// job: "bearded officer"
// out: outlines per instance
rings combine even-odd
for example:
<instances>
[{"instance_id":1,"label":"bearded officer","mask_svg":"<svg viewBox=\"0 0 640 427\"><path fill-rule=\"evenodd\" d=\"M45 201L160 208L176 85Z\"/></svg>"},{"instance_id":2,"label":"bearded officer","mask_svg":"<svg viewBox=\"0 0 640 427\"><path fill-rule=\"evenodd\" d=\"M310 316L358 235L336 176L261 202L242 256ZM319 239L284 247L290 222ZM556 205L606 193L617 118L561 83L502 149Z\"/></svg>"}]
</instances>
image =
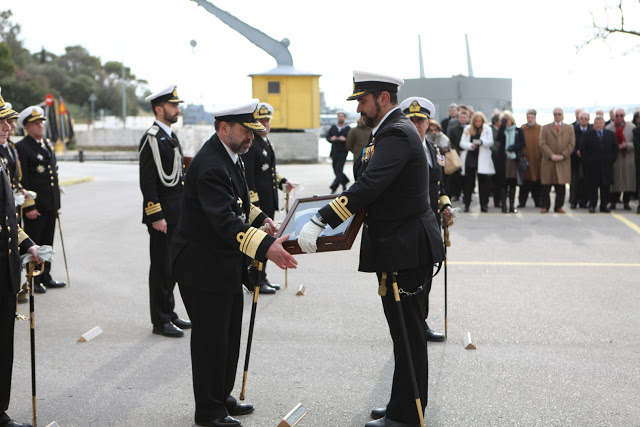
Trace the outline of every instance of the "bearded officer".
<instances>
[{"instance_id":1,"label":"bearded officer","mask_svg":"<svg viewBox=\"0 0 640 427\"><path fill-rule=\"evenodd\" d=\"M0 376L0 427L33 427L27 423L19 423L11 419L6 412L9 405L10 397L14 347L14 330L17 293L20 287L20 254L27 252L31 254L36 262L40 261L37 252L38 247L20 227L17 221L12 187L3 162L0 162L0 215ZM10 117L14 117L17 113L6 105L0 95L0 144L5 144L12 129L9 123Z\"/></svg>"},{"instance_id":2,"label":"bearded officer","mask_svg":"<svg viewBox=\"0 0 640 427\"><path fill-rule=\"evenodd\" d=\"M18 115L18 125L24 128L27 135L16 144L22 172L22 185L25 189L37 193L36 199L27 198L22 206L23 212L24 229L32 239L40 244L53 246L55 229L58 212L61 206L58 178L58 166L52 143L45 135L45 121L44 110L38 106L29 106ZM51 263L46 261L44 272L34 278L34 293L45 293L48 288L60 288L66 286L65 282L53 280L50 274Z\"/></svg>"},{"instance_id":3,"label":"bearded officer","mask_svg":"<svg viewBox=\"0 0 640 427\"><path fill-rule=\"evenodd\" d=\"M281 268L296 268L297 262L282 246L288 235L278 239L257 227L264 227L273 235L276 230L274 222L251 203L243 171L244 167L239 155L247 152L254 138L254 131L263 132L267 130L253 117L259 100L255 100L214 113L216 133L203 145L190 164L185 182L182 215L177 226L172 248L173 276L177 282L188 313L193 323L191 338L191 350L196 424L200 426L239 427L241 423L230 415L247 415L255 410L251 404L240 404L231 394L235 380L239 354L243 305L243 275L251 258L263 262L269 259Z\"/></svg>"},{"instance_id":4,"label":"bearded officer","mask_svg":"<svg viewBox=\"0 0 640 427\"><path fill-rule=\"evenodd\" d=\"M274 219L275 213L279 209L278 189L282 190L285 188L289 191L294 188L294 184L276 172L276 158L274 150L267 135L271 129L270 125L274 112L273 108L269 103L262 102L258 104L256 117L266 131L255 131L253 141L250 150L241 156L245 166L245 175L250 194L251 203L261 209L269 218ZM280 285L272 284L266 277L266 267L263 271L263 279L260 286L260 294L271 294L280 289ZM252 266L249 272L249 281L254 284L258 269Z\"/></svg>"},{"instance_id":5,"label":"bearded officer","mask_svg":"<svg viewBox=\"0 0 640 427\"><path fill-rule=\"evenodd\" d=\"M178 97L176 85L171 85L166 88L144 99L150 101L155 117L154 123L142 137L139 150L139 177L143 200L143 223L147 225L150 238L149 296L151 321L153 326L153 333L169 337L182 337L185 329L191 328L191 322L181 319L174 311L175 305L174 292L175 282L170 275L170 244L180 213L183 190L183 155L181 146L176 134L171 129L171 125L176 123L180 114L179 103L184 102Z\"/></svg>"},{"instance_id":6,"label":"bearded officer","mask_svg":"<svg viewBox=\"0 0 640 427\"><path fill-rule=\"evenodd\" d=\"M428 305L425 296L430 290L433 264L444 260L444 249L436 218L430 207L429 186L429 169L424 147L415 127L398 107L397 91L403 79L372 73L354 71L354 92L347 100L358 100L357 111L364 117L367 125L373 128L370 142L354 165L354 174L357 180L350 188L324 207L302 229L297 240L303 251L308 253L317 251L317 238L327 224L335 228L360 209L368 209L362 233L359 271L375 272L380 283L379 292L393 343L395 364L391 394L383 418L366 423L366 427L392 426L397 427L417 426L420 422L413 391L402 334L401 323L391 287L391 274L397 272L398 286L402 295L401 302L421 403L424 411L427 401L428 380L426 318Z\"/></svg>"},{"instance_id":7,"label":"bearded officer","mask_svg":"<svg viewBox=\"0 0 640 427\"><path fill-rule=\"evenodd\" d=\"M400 108L403 112L409 118L416 128L421 139L426 153L429 166L429 185L430 205L435 215L439 228L441 227L443 222L448 225L451 221L451 204L443 183L445 157L438 146L427 140L426 136L431 117L435 116L435 107L432 102L425 98L419 97L411 97L406 99L400 104ZM442 334L435 332L427 324L427 340L434 342L444 342L447 338ZM427 305L428 303L428 293L427 295Z\"/></svg>"}]
</instances>

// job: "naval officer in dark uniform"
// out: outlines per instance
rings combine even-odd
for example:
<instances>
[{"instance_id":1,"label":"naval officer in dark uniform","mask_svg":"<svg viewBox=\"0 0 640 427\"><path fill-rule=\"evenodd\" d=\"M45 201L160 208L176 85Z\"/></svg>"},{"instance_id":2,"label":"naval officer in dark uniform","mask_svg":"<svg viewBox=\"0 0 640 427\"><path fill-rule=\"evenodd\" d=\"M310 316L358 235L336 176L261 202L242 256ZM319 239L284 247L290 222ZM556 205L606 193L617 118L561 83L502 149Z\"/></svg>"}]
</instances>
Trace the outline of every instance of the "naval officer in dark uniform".
<instances>
[{"instance_id":1,"label":"naval officer in dark uniform","mask_svg":"<svg viewBox=\"0 0 640 427\"><path fill-rule=\"evenodd\" d=\"M180 213L183 190L183 155L180 143L175 133L171 129L171 125L177 122L180 113L179 104L183 102L178 96L176 86L170 86L144 99L150 101L155 117L154 124L146 131L141 140L139 151L139 178L143 199L143 223L147 225L150 238L149 296L151 321L153 325L153 333L171 337L180 337L184 335L183 329L191 328L191 322L181 319L174 311L175 305L174 292L175 282L170 275L170 244Z\"/></svg>"},{"instance_id":2,"label":"naval officer in dark uniform","mask_svg":"<svg viewBox=\"0 0 640 427\"><path fill-rule=\"evenodd\" d=\"M254 138L254 131L264 132L265 128L253 117L259 100L255 99L247 103L214 113L216 133L205 143L193 159L186 176L182 210L172 246L172 273L179 286L182 297L193 325L191 336L191 351L196 425L238 427L242 423L229 415L244 415L254 411L252 404L240 404L231 395L235 379L239 354L243 305L243 275L251 258L263 262L269 259L281 268L295 268L297 262L282 246L288 235L275 240L276 227L272 220L250 202L249 190L245 180L243 163L239 156L248 150Z\"/></svg>"},{"instance_id":3,"label":"naval officer in dark uniform","mask_svg":"<svg viewBox=\"0 0 640 427\"><path fill-rule=\"evenodd\" d=\"M30 106L21 112L18 117L18 125L23 127L27 135L16 144L22 171L22 185L25 189L37 193L36 199L27 198L22 206L23 210L24 229L32 239L40 244L53 246L55 229L58 212L61 206L58 178L58 167L53 145L49 139L45 138L45 118L43 109L38 106ZM60 288L66 286L65 282L53 280L50 274L51 263L46 261L44 272L34 278L34 292L39 293L45 293L48 288Z\"/></svg>"},{"instance_id":4,"label":"naval officer in dark uniform","mask_svg":"<svg viewBox=\"0 0 640 427\"><path fill-rule=\"evenodd\" d=\"M444 171L445 157L438 146L427 140L426 136L431 117L435 116L435 107L432 102L425 98L419 97L411 97L406 99L400 104L400 108L407 117L411 120L419 134L423 142L429 166L429 184L430 206L435 215L439 228L442 226L442 221L446 224L451 223L451 203L444 186ZM427 323L427 337L428 341L437 342L443 342L446 340L445 336L432 330Z\"/></svg>"},{"instance_id":5,"label":"naval officer in dark uniform","mask_svg":"<svg viewBox=\"0 0 640 427\"><path fill-rule=\"evenodd\" d=\"M269 218L274 219L275 213L279 209L278 189L292 190L295 185L276 172L276 158L274 150L267 136L270 130L270 123L274 113L273 107L269 103L262 102L258 104L256 117L266 130L261 132L254 132L254 139L249 151L241 156L245 166L245 176L249 190L251 203L261 209ZM280 285L272 284L266 277L266 267L263 271L263 279L259 289L261 294L271 294L280 289ZM249 280L253 285L257 272L256 267L251 266Z\"/></svg>"},{"instance_id":6,"label":"naval officer in dark uniform","mask_svg":"<svg viewBox=\"0 0 640 427\"><path fill-rule=\"evenodd\" d=\"M298 237L298 242L303 251L308 253L317 251L316 239L328 223L333 229L361 209L368 209L362 233L359 271L376 272L380 284L379 292L393 342L395 365L390 398L383 418L366 423L366 427L392 426L397 427L418 426L419 422L402 336L401 323L397 311L391 285L391 274L397 271L398 285L402 296L401 301L422 407L426 408L428 384L426 317L428 304L425 296L429 291L434 264L444 260L444 248L437 221L430 207L429 186L429 168L424 147L415 127L398 107L397 91L403 79L371 73L354 71L354 92L347 100L358 100L358 111L364 117L367 125L373 128L371 141L354 164L355 183L329 204L323 207L302 229Z\"/></svg>"},{"instance_id":7,"label":"naval officer in dark uniform","mask_svg":"<svg viewBox=\"0 0 640 427\"><path fill-rule=\"evenodd\" d=\"M20 253L30 252L35 260L40 261L37 252L38 247L20 227L17 221L15 205L12 188L4 162L0 162L0 218L0 427L33 427L27 423L18 423L11 419L6 412L9 406L10 399L14 346L14 332L16 301L21 282ZM8 121L18 114L7 106L0 95L0 144L5 144L12 129Z\"/></svg>"}]
</instances>

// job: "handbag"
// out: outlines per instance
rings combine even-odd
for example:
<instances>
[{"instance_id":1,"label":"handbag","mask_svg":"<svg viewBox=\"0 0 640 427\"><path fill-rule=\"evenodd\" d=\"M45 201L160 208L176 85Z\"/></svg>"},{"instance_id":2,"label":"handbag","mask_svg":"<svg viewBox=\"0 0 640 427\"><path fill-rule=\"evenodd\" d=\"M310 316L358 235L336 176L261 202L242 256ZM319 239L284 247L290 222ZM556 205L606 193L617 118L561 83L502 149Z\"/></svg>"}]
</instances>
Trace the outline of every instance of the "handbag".
<instances>
[{"instance_id":1,"label":"handbag","mask_svg":"<svg viewBox=\"0 0 640 427\"><path fill-rule=\"evenodd\" d=\"M518 171L522 173L526 172L529 170L530 166L530 164L527 158L523 156L521 156L519 157L518 166Z\"/></svg>"},{"instance_id":2,"label":"handbag","mask_svg":"<svg viewBox=\"0 0 640 427\"><path fill-rule=\"evenodd\" d=\"M462 166L462 162L460 157L455 149L451 149L445 153L445 161L444 172L446 175L450 175L458 171Z\"/></svg>"}]
</instances>

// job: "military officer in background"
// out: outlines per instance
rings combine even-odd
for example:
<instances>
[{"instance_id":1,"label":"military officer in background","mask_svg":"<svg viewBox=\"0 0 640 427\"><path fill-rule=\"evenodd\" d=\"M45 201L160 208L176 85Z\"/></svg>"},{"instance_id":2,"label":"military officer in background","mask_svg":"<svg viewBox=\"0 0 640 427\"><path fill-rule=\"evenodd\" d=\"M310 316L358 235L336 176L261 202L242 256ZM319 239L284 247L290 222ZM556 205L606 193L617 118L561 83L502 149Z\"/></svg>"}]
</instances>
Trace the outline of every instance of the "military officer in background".
<instances>
[{"instance_id":1,"label":"military officer in background","mask_svg":"<svg viewBox=\"0 0 640 427\"><path fill-rule=\"evenodd\" d=\"M179 103L183 102L178 96L176 86L171 85L166 88L145 98L151 105L155 118L154 124L146 131L141 140L139 151L139 180L143 198L143 223L147 225L150 241L149 293L151 321L153 326L153 333L169 337L183 337L185 329L191 328L191 322L182 319L174 312L175 304L174 293L175 283L170 274L170 244L180 213L184 182L183 177L184 170L182 148L176 135L171 129L171 125L176 123L180 114Z\"/></svg>"},{"instance_id":2,"label":"military officer in background","mask_svg":"<svg viewBox=\"0 0 640 427\"><path fill-rule=\"evenodd\" d=\"M429 168L423 144L415 127L398 107L397 96L398 87L404 83L402 79L378 74L354 71L354 92L347 100L358 100L357 110L365 119L367 125L373 128L372 138L363 155L354 162L355 184L323 208L302 228L297 241L305 253L317 251L317 238L327 224L335 228L360 209L368 209L362 232L359 271L376 272L379 282L379 292L393 343L395 365L390 398L386 408L374 410L371 417L382 418L366 423L366 427L394 426L407 427L419 425L419 417L413 392L402 333L401 322L392 290L392 274L396 272L401 295L402 310L423 411L427 404L428 377L426 320L428 305L426 296L430 288L434 264L444 259L444 247L436 218L430 207L429 186Z\"/></svg>"},{"instance_id":3,"label":"military officer in background","mask_svg":"<svg viewBox=\"0 0 640 427\"><path fill-rule=\"evenodd\" d=\"M443 222L448 225L451 221L451 204L449 198L446 193L443 181L445 157L438 146L428 141L426 137L427 132L431 119L435 114L435 107L432 102L425 98L419 97L411 97L406 99L400 104L400 108L415 126L423 142L429 166L429 185L430 205L435 215L439 227L441 227ZM435 332L427 325L427 337L428 341L437 342L444 342L446 339L444 335Z\"/></svg>"},{"instance_id":4,"label":"military officer in background","mask_svg":"<svg viewBox=\"0 0 640 427\"><path fill-rule=\"evenodd\" d=\"M193 323L191 338L191 351L196 425L238 427L242 424L230 415L244 415L254 411L252 404L240 404L231 394L234 385L239 355L244 296L242 283L250 258L263 262L269 259L281 268L296 268L297 261L281 246L289 235L277 239L269 234L275 234L276 228L272 220L251 203L240 156L248 150L254 138L254 132L266 132L265 127L253 117L259 100L255 100L214 113L216 133L203 145L191 162L186 176L182 211L172 246L172 274L177 282L188 313ZM265 227L266 232L257 227Z\"/></svg>"},{"instance_id":5,"label":"military officer in background","mask_svg":"<svg viewBox=\"0 0 640 427\"><path fill-rule=\"evenodd\" d=\"M266 131L254 131L254 139L249 150L241 156L245 166L245 174L250 196L251 203L257 207L270 218L274 220L275 212L279 209L278 194L278 188L282 190L285 188L289 191L294 188L294 184L276 172L276 159L274 150L267 136L270 130L270 122L273 117L273 108L270 104L263 102L258 104L256 117ZM272 294L280 289L280 285L271 283L266 276L266 269L264 269L262 282L260 288L260 294ZM258 269L252 266L249 272L249 282L254 284Z\"/></svg>"},{"instance_id":6,"label":"military officer in background","mask_svg":"<svg viewBox=\"0 0 640 427\"><path fill-rule=\"evenodd\" d=\"M30 237L40 244L53 246L55 229L58 213L61 206L58 178L58 167L52 142L44 136L46 132L44 110L38 106L29 106L18 115L18 125L24 128L26 136L16 144L22 172L22 185L25 189L37 193L37 198L27 198L22 206L23 212L24 229ZM48 288L60 288L66 286L65 282L53 280L50 274L51 263L46 261L44 272L34 278L34 293L45 293Z\"/></svg>"},{"instance_id":7,"label":"military officer in background","mask_svg":"<svg viewBox=\"0 0 640 427\"><path fill-rule=\"evenodd\" d=\"M31 254L36 262L40 261L37 252L38 247L20 227L17 221L12 186L7 174L4 162L0 162L0 207L2 211L0 215L0 377L0 427L33 427L27 423L19 423L11 419L6 412L9 406L10 398L14 348L14 331L17 294L19 290L21 281L21 273L20 254L27 252ZM9 123L10 117L15 117L17 113L7 106L0 95L0 144L6 144L12 128Z\"/></svg>"}]
</instances>

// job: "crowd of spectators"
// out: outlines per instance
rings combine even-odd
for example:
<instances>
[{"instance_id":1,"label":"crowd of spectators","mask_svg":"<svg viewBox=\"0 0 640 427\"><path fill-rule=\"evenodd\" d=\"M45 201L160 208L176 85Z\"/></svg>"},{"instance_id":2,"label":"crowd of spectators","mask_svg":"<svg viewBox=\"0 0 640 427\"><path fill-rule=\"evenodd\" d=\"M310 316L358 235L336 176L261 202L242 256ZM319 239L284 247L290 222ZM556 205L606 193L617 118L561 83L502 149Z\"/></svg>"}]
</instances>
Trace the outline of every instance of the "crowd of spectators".
<instances>
[{"instance_id":1,"label":"crowd of spectators","mask_svg":"<svg viewBox=\"0 0 640 427\"><path fill-rule=\"evenodd\" d=\"M553 121L542 125L537 123L537 112L533 108L526 113L526 123L519 125L511 111L494 111L489 122L482 112L475 112L471 106L451 104L447 116L440 123L432 120L426 137L445 152L455 149L462 161L462 167L445 176L445 187L453 202L462 200L465 213L470 211L477 183L480 212L488 212L491 197L495 207L506 213L516 213L518 208L526 207L529 195L542 214L551 211L551 191L555 193L553 212L564 213L567 185L570 209L588 209L589 213L613 211L617 209L632 210L631 201L640 199L640 111L634 111L632 121L625 121L626 113L623 108L611 108L607 122L603 110L596 110L593 115L583 109L575 110L575 121L571 124L564 123L564 111L560 108L553 109ZM636 211L640 215L640 202Z\"/></svg>"}]
</instances>

